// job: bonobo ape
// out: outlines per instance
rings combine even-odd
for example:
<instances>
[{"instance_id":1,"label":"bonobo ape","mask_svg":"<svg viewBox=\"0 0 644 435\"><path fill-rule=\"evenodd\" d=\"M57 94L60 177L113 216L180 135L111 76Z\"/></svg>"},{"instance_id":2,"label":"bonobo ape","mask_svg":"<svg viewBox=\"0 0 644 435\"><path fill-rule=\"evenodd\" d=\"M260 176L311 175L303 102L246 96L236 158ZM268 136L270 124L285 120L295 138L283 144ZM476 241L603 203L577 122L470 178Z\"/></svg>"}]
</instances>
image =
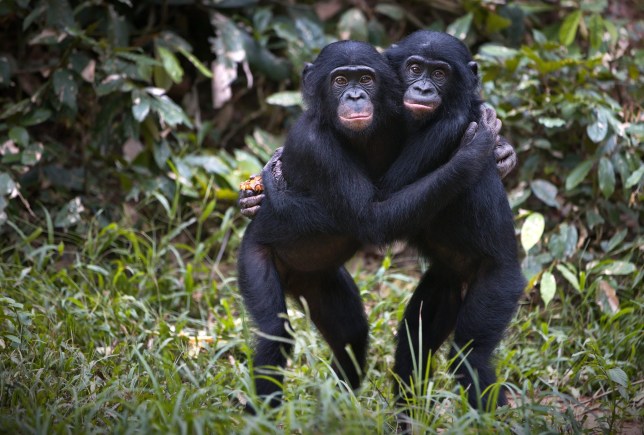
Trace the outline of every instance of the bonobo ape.
<instances>
[{"instance_id":1,"label":"bonobo ape","mask_svg":"<svg viewBox=\"0 0 644 435\"><path fill-rule=\"evenodd\" d=\"M489 392L484 391L497 380L491 357L514 313L525 284L518 261L512 214L493 156L484 159L485 171L480 181L467 189L436 216L429 216L406 237L430 262L430 267L422 278L409 303L399 329L394 371L405 385L412 379L414 366L412 358L422 355L422 362L416 373L425 373L424 366L450 333L454 330L453 356L460 352L460 358L455 368L458 381L469 390L470 405L488 409ZM387 172L381 184L394 191L445 164L460 144L460 132L479 117L481 102L478 89L477 65L462 41L445 33L418 31L388 49L385 55L402 80L405 90L403 98L407 122L408 137L405 147ZM500 406L507 402L502 391L496 400Z\"/></svg>"},{"instance_id":2,"label":"bonobo ape","mask_svg":"<svg viewBox=\"0 0 644 435\"><path fill-rule=\"evenodd\" d=\"M496 115L491 111L479 125L472 123L463 135L463 143L445 165L388 196L382 196L371 181L380 176L397 151L399 131L404 122L401 113L402 90L396 75L382 56L366 43L344 41L331 44L323 49L314 63L305 68L302 79L304 98L308 107L288 133L281 160L286 189L278 189L273 177L265 171L263 175L267 197L255 220L248 226L241 245L238 262L239 287L248 311L259 329L253 365L257 392L261 397L270 397L271 406L279 403L281 375L270 367L283 367L290 347L287 338L285 294L304 299L309 307L311 318L333 350L335 370L354 388L359 385L366 354L368 326L358 290L343 265L363 242L381 243L409 233L476 182L491 155L497 132Z\"/></svg>"},{"instance_id":3,"label":"bonobo ape","mask_svg":"<svg viewBox=\"0 0 644 435\"><path fill-rule=\"evenodd\" d=\"M432 260L432 265L423 278L406 311L405 320L399 329L395 371L405 384L410 380L412 351L417 355L422 351L425 363L456 326L456 347L465 347L464 354L471 352L468 362L471 368L462 364L458 370L459 379L464 386L472 384L470 369L478 378L479 392L470 395L470 402L476 406L482 391L495 379L490 357L515 309L517 299L523 288L523 279L518 269L511 217L503 189L488 162L485 179L465 194L435 221L425 220L405 236L420 249L421 254ZM405 84L405 107L410 137L401 156L392 166L379 184L384 189L394 190L411 182L445 161L454 148L455 140L469 120L476 119L479 106L477 68L463 44L446 34L421 31L412 35L385 53ZM503 177L516 165L516 153L504 138L497 138L496 168ZM240 191L240 203L243 214L253 218L257 213L265 195L250 191ZM282 180L279 149L266 167L275 170L264 175ZM423 343L418 342L420 309L423 315ZM504 405L506 399L502 393L497 402ZM487 396L483 396L481 404L487 407ZM465 289L467 296L462 298Z\"/></svg>"}]
</instances>

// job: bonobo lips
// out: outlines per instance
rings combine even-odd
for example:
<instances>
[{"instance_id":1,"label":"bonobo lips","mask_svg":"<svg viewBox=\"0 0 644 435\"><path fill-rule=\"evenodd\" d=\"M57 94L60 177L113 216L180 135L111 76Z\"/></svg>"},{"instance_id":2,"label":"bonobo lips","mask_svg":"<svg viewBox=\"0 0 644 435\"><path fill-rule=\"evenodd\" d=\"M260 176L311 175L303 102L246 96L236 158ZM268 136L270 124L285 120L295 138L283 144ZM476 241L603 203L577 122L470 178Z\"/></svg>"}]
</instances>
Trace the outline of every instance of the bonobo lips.
<instances>
[{"instance_id":1,"label":"bonobo lips","mask_svg":"<svg viewBox=\"0 0 644 435\"><path fill-rule=\"evenodd\" d=\"M405 107L416 116L420 116L434 112L439 105L435 102L422 102L405 100L404 103Z\"/></svg>"},{"instance_id":2,"label":"bonobo lips","mask_svg":"<svg viewBox=\"0 0 644 435\"><path fill-rule=\"evenodd\" d=\"M345 127L351 130L358 131L364 130L366 128L372 123L373 113L352 113L345 116L339 115L340 121Z\"/></svg>"}]
</instances>

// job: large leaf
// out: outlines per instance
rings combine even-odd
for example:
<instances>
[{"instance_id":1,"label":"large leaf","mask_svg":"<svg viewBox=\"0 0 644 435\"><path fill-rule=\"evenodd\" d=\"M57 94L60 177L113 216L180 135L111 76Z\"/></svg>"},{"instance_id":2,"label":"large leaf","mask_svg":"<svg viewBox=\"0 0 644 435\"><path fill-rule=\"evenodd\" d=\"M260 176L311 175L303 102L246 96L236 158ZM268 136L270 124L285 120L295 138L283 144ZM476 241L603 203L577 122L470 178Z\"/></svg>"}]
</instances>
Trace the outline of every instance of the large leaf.
<instances>
[{"instance_id":1,"label":"large leaf","mask_svg":"<svg viewBox=\"0 0 644 435\"><path fill-rule=\"evenodd\" d=\"M587 126L587 133L589 137L593 142L598 143L604 139L608 131L608 122L607 115L605 110L595 110L595 121Z\"/></svg>"},{"instance_id":2,"label":"large leaf","mask_svg":"<svg viewBox=\"0 0 644 435\"><path fill-rule=\"evenodd\" d=\"M69 108L73 111L77 110L76 100L78 92L78 86L74 78L72 71L68 70L56 70L53 75L53 88L59 103Z\"/></svg>"},{"instance_id":3,"label":"large leaf","mask_svg":"<svg viewBox=\"0 0 644 435\"><path fill-rule=\"evenodd\" d=\"M558 192L557 187L551 183L545 180L538 179L531 182L530 185L533 192L539 199L548 205L554 207L559 208L559 204L556 199L556 196Z\"/></svg>"},{"instance_id":4,"label":"large leaf","mask_svg":"<svg viewBox=\"0 0 644 435\"><path fill-rule=\"evenodd\" d=\"M270 95L266 100L267 103L274 105L286 107L295 106L302 106L303 104L301 93L296 91L283 91Z\"/></svg>"},{"instance_id":5,"label":"large leaf","mask_svg":"<svg viewBox=\"0 0 644 435\"><path fill-rule=\"evenodd\" d=\"M471 12L459 18L453 22L447 27L446 32L455 37L462 40L466 38L471 26L473 18L473 14Z\"/></svg>"},{"instance_id":6,"label":"large leaf","mask_svg":"<svg viewBox=\"0 0 644 435\"><path fill-rule=\"evenodd\" d=\"M625 186L626 188L630 188L638 184L644 175L644 165L642 165L635 171L630 175L626 181Z\"/></svg>"},{"instance_id":7,"label":"large leaf","mask_svg":"<svg viewBox=\"0 0 644 435\"><path fill-rule=\"evenodd\" d=\"M9 132L9 138L17 144L24 146L28 145L29 141L29 133L25 128L21 127L12 127Z\"/></svg>"},{"instance_id":8,"label":"large leaf","mask_svg":"<svg viewBox=\"0 0 644 435\"><path fill-rule=\"evenodd\" d=\"M521 243L525 251L527 252L538 243L543 233L545 226L545 220L542 214L534 212L530 214L526 219L521 230Z\"/></svg>"},{"instance_id":9,"label":"large leaf","mask_svg":"<svg viewBox=\"0 0 644 435\"><path fill-rule=\"evenodd\" d=\"M614 191L615 187L615 175L613 166L611 161L607 157L602 157L599 162L598 172L599 184L600 189L604 197L607 198L611 196Z\"/></svg>"},{"instance_id":10,"label":"large leaf","mask_svg":"<svg viewBox=\"0 0 644 435\"><path fill-rule=\"evenodd\" d=\"M602 17L596 13L590 17L588 24L588 29L590 42L590 46L592 50L597 51L601 46L602 41L604 32L604 25Z\"/></svg>"},{"instance_id":11,"label":"large leaf","mask_svg":"<svg viewBox=\"0 0 644 435\"><path fill-rule=\"evenodd\" d=\"M559 33L559 40L562 44L567 46L573 43L579 26L582 15L582 10L576 10L567 16L560 28Z\"/></svg>"},{"instance_id":12,"label":"large leaf","mask_svg":"<svg viewBox=\"0 0 644 435\"><path fill-rule=\"evenodd\" d=\"M566 179L565 186L566 190L571 190L584 180L591 169L593 165L593 160L586 160L573 169L567 177Z\"/></svg>"},{"instance_id":13,"label":"large leaf","mask_svg":"<svg viewBox=\"0 0 644 435\"><path fill-rule=\"evenodd\" d=\"M166 48L162 46L157 46L156 48L164 69L169 76L173 82L178 83L182 80L184 72L177 58L171 51Z\"/></svg>"},{"instance_id":14,"label":"large leaf","mask_svg":"<svg viewBox=\"0 0 644 435\"><path fill-rule=\"evenodd\" d=\"M545 271L542 275L540 283L540 295L546 307L554 297L556 290L556 283L554 275L550 272Z\"/></svg>"},{"instance_id":15,"label":"large leaf","mask_svg":"<svg viewBox=\"0 0 644 435\"><path fill-rule=\"evenodd\" d=\"M341 17L337 25L339 34L341 39L351 39L361 41L367 41L368 37L367 20L365 16L359 8L353 8L346 11Z\"/></svg>"},{"instance_id":16,"label":"large leaf","mask_svg":"<svg viewBox=\"0 0 644 435\"><path fill-rule=\"evenodd\" d=\"M16 187L15 183L11 177L8 173L0 172L0 196L4 196L11 195Z\"/></svg>"}]
</instances>

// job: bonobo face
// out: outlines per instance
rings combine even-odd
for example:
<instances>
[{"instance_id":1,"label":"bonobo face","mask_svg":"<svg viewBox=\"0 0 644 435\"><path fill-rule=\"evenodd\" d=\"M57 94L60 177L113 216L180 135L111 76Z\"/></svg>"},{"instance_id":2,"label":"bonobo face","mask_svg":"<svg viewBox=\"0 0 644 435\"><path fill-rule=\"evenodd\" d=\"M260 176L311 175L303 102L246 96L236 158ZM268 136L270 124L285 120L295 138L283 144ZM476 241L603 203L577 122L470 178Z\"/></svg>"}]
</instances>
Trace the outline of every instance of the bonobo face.
<instances>
[{"instance_id":1,"label":"bonobo face","mask_svg":"<svg viewBox=\"0 0 644 435\"><path fill-rule=\"evenodd\" d=\"M406 89L403 100L406 110L416 119L427 119L431 117L440 106L446 93L448 88L451 84L452 74L452 70L449 64L440 60L435 60L416 55L407 58L404 63L402 74Z\"/></svg>"},{"instance_id":2,"label":"bonobo face","mask_svg":"<svg viewBox=\"0 0 644 435\"><path fill-rule=\"evenodd\" d=\"M330 76L330 87L331 93L337 102L337 119L342 126L354 132L361 132L368 128L372 123L374 118L374 107L373 100L376 90L376 74L374 69L363 65L350 65L340 67L331 71Z\"/></svg>"}]
</instances>

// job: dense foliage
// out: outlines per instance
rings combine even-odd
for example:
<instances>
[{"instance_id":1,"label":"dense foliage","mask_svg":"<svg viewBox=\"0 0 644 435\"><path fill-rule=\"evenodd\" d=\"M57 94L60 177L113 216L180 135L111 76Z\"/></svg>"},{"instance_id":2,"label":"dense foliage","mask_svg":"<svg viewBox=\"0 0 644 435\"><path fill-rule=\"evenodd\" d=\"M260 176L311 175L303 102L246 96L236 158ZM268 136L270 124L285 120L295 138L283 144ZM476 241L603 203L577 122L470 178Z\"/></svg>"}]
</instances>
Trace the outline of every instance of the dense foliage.
<instances>
[{"instance_id":1,"label":"dense foliage","mask_svg":"<svg viewBox=\"0 0 644 435\"><path fill-rule=\"evenodd\" d=\"M395 413L388 397L392 328L419 272L389 252L374 270L355 260L352 267L367 301L374 338L370 383L358 397L339 391L323 359L310 350L323 346L303 318L296 321L296 371L289 371L291 405L251 420L233 405L250 384L246 365L248 330L241 322L234 272L235 254L245 223L234 208L238 183L261 168L300 109L299 71L329 41L350 37L384 47L417 28L445 30L467 42L480 65L483 95L504 122L503 132L518 149L520 167L505 181L517 220L524 272L529 280L525 303L509 335L501 375L517 386L519 408L502 412L499 420L468 411L456 395L428 393L420 408L436 401L452 403L451 410L418 417L428 430L442 427L526 431L553 428L576 432L589 414L551 405L554 399L601 408L600 424L607 430L641 419L643 395L644 244L642 206L644 179L644 62L642 13L632 1L564 1L444 0L374 2L333 0L310 2L239 0L0 0L0 361L0 427L35 431L137 427L143 430L218 430L232 426L241 431L334 429L350 427L388 431ZM441 379L438 389L449 391L453 384ZM306 366L326 370L322 379ZM205 345L194 336L206 333Z\"/></svg>"}]
</instances>

